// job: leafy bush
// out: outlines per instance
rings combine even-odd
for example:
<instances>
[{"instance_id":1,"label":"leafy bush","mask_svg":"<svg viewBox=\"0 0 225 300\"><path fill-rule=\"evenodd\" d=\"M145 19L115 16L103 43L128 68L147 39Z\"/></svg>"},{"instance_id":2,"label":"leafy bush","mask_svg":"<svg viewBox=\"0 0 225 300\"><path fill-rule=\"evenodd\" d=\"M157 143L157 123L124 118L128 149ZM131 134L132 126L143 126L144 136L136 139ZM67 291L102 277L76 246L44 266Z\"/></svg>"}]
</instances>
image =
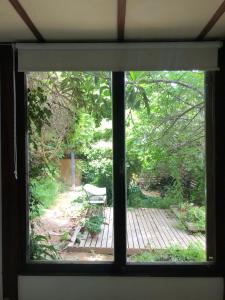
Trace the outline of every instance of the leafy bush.
<instances>
[{"instance_id":1,"label":"leafy bush","mask_svg":"<svg viewBox=\"0 0 225 300\"><path fill-rule=\"evenodd\" d=\"M128 187L127 196L127 201L128 207L143 207L143 202L145 198L145 197L141 191L141 189L133 182L131 182Z\"/></svg>"},{"instance_id":2,"label":"leafy bush","mask_svg":"<svg viewBox=\"0 0 225 300\"><path fill-rule=\"evenodd\" d=\"M54 202L59 192L63 191L63 187L62 183L59 183L55 180L51 178L43 178L39 180L35 179L31 179L29 187L30 201L30 217L31 219L41 214L43 208L48 209Z\"/></svg>"},{"instance_id":3,"label":"leafy bush","mask_svg":"<svg viewBox=\"0 0 225 300\"><path fill-rule=\"evenodd\" d=\"M86 204L88 199L87 195L85 194L87 193L80 195L76 197L73 201L73 203L81 203Z\"/></svg>"},{"instance_id":4,"label":"leafy bush","mask_svg":"<svg viewBox=\"0 0 225 300\"><path fill-rule=\"evenodd\" d=\"M40 215L40 209L42 205L42 203L39 198L36 192L36 181L34 180L30 180L29 189L29 217L31 220Z\"/></svg>"},{"instance_id":5,"label":"leafy bush","mask_svg":"<svg viewBox=\"0 0 225 300\"><path fill-rule=\"evenodd\" d=\"M167 209L176 202L175 201L173 198L167 197L162 198L160 197L148 197L142 202L142 206L140 207L153 208Z\"/></svg>"},{"instance_id":6,"label":"leafy bush","mask_svg":"<svg viewBox=\"0 0 225 300\"><path fill-rule=\"evenodd\" d=\"M111 149L91 149L87 156L87 161L85 165L83 167L83 177L84 183L89 183L95 185L99 187L106 187L107 197L107 204L110 205L112 204L112 153Z\"/></svg>"},{"instance_id":7,"label":"leafy bush","mask_svg":"<svg viewBox=\"0 0 225 300\"><path fill-rule=\"evenodd\" d=\"M47 237L43 235L39 235L34 233L33 229L32 228L30 235L30 259L33 260L55 260L60 259L60 257L57 251L54 246L50 244L48 239Z\"/></svg>"},{"instance_id":8,"label":"leafy bush","mask_svg":"<svg viewBox=\"0 0 225 300\"><path fill-rule=\"evenodd\" d=\"M172 204L176 204L177 202L177 198L176 198L171 195L169 197L169 195L163 198L155 196L147 196L143 194L141 190L135 183L131 182L128 188L128 189L127 197L128 207L134 207L139 208L137 207L148 208L160 208L164 209L169 208Z\"/></svg>"},{"instance_id":9,"label":"leafy bush","mask_svg":"<svg viewBox=\"0 0 225 300\"><path fill-rule=\"evenodd\" d=\"M70 240L70 236L69 232L64 232L62 236L61 235L59 240L61 241L59 242L65 242Z\"/></svg>"},{"instance_id":10,"label":"leafy bush","mask_svg":"<svg viewBox=\"0 0 225 300\"><path fill-rule=\"evenodd\" d=\"M99 215L100 216L96 215L94 216L90 216L90 217L86 219L85 224L84 226L87 231L92 235L90 236L93 236L101 232L101 226L103 223L103 217Z\"/></svg>"},{"instance_id":11,"label":"leafy bush","mask_svg":"<svg viewBox=\"0 0 225 300\"><path fill-rule=\"evenodd\" d=\"M146 251L140 254L135 255L131 256L131 261L138 262L158 262L162 261L183 262L202 262L206 260L205 250L198 244L191 244L185 249L176 246L163 250L156 250Z\"/></svg>"},{"instance_id":12,"label":"leafy bush","mask_svg":"<svg viewBox=\"0 0 225 300\"><path fill-rule=\"evenodd\" d=\"M185 203L180 206L181 214L181 221L185 222L189 222L194 224L201 230L205 229L206 219L206 214L205 207L202 207L194 206L193 203Z\"/></svg>"}]
</instances>

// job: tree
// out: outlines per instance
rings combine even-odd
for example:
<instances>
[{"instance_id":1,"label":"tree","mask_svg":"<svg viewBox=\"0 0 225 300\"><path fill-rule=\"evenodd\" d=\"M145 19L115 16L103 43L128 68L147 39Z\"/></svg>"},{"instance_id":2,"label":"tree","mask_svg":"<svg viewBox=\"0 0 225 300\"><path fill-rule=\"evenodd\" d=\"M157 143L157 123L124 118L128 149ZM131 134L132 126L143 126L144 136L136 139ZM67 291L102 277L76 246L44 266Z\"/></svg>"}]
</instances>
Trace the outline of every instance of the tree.
<instances>
[{"instance_id":1,"label":"tree","mask_svg":"<svg viewBox=\"0 0 225 300\"><path fill-rule=\"evenodd\" d=\"M204 86L204 72L175 72L131 72L127 74L127 158L130 169L128 173L130 177L137 172L147 173L151 176L173 176L177 182L181 181L185 177L189 177L189 181L194 178L198 184L196 188L204 192L204 157L205 153L204 144L204 94L203 90ZM195 199L201 202L204 199Z\"/></svg>"}]
</instances>

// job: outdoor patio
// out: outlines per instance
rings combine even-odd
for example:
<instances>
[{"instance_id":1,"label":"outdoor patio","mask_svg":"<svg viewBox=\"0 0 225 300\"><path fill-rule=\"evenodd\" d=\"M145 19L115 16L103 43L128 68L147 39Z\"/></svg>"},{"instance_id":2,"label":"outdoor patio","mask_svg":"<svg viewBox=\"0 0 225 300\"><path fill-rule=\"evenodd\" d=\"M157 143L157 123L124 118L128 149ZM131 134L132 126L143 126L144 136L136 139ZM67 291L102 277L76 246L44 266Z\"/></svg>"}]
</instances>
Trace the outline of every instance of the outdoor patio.
<instances>
[{"instance_id":1,"label":"outdoor patio","mask_svg":"<svg viewBox=\"0 0 225 300\"><path fill-rule=\"evenodd\" d=\"M141 208L128 209L127 216L127 251L129 255L143 251L147 249L153 249L157 250L164 249L174 246L178 246L181 248L187 248L192 243L198 243L204 247L205 247L205 235L199 233L197 234L192 234L181 228L178 220L169 210L163 209ZM80 236L79 232L80 228L76 228L67 249L69 251L88 252L93 251L100 254L113 254L113 207L106 207L104 210L104 221L101 232L93 238L86 232ZM79 233L79 237L80 243L76 243L76 242Z\"/></svg>"}]
</instances>

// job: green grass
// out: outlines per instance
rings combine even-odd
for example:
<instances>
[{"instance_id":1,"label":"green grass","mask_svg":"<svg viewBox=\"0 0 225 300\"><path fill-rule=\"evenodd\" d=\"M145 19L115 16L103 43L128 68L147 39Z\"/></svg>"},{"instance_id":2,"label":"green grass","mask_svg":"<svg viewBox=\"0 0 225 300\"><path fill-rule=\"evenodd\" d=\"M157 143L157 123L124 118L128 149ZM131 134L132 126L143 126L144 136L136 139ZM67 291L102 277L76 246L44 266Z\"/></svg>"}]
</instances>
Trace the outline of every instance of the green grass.
<instances>
[{"instance_id":1,"label":"green grass","mask_svg":"<svg viewBox=\"0 0 225 300\"><path fill-rule=\"evenodd\" d=\"M142 208L159 208L166 209L170 207L172 205L176 203L172 198L167 197L161 198L163 197L153 196L148 196L144 195L141 191L134 191L136 192L129 193L128 196L128 207L132 207L137 208L141 207Z\"/></svg>"},{"instance_id":2,"label":"green grass","mask_svg":"<svg viewBox=\"0 0 225 300\"><path fill-rule=\"evenodd\" d=\"M38 199L41 204L40 207L40 214L44 213L43 212L43 209L47 209L51 207L54 203L59 193L63 191L63 185L55 180L51 178L43 178L45 179L37 180L33 181L33 185L32 192L35 198Z\"/></svg>"},{"instance_id":3,"label":"green grass","mask_svg":"<svg viewBox=\"0 0 225 300\"><path fill-rule=\"evenodd\" d=\"M130 183L129 188L128 186L127 201L128 207L139 208L139 207L146 208L155 208L168 209L172 205L180 203L182 199L182 197L176 193L168 192L166 196L162 198L163 197L157 196L148 196L144 194L141 190L139 186L135 185L134 183Z\"/></svg>"},{"instance_id":4,"label":"green grass","mask_svg":"<svg viewBox=\"0 0 225 300\"><path fill-rule=\"evenodd\" d=\"M166 262L164 261L173 262L202 262L206 261L206 254L204 249L198 244L190 244L187 249L183 249L178 246L171 247L167 249L163 250L151 250L143 252L144 253L134 255L129 258L133 262L142 262L140 263L149 262Z\"/></svg>"}]
</instances>

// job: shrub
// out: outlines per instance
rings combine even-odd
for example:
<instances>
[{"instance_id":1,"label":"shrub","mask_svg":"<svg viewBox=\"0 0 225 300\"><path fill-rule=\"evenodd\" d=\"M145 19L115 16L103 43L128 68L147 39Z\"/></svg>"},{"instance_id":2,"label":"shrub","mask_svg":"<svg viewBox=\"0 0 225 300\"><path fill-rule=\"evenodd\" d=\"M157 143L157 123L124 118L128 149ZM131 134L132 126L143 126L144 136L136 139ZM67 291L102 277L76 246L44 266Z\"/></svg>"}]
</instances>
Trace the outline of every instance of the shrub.
<instances>
[{"instance_id":1,"label":"shrub","mask_svg":"<svg viewBox=\"0 0 225 300\"><path fill-rule=\"evenodd\" d=\"M111 149L91 149L87 157L86 165L85 163L83 166L83 179L84 183L87 183L95 185L99 187L106 187L107 197L107 204L110 205L112 204L112 153Z\"/></svg>"},{"instance_id":2,"label":"shrub","mask_svg":"<svg viewBox=\"0 0 225 300\"><path fill-rule=\"evenodd\" d=\"M172 197L163 197L165 198L157 197L148 197L149 199L148 203L146 200L145 200L142 207L153 208L167 209L176 202Z\"/></svg>"},{"instance_id":3,"label":"shrub","mask_svg":"<svg viewBox=\"0 0 225 300\"><path fill-rule=\"evenodd\" d=\"M156 250L146 251L140 254L135 255L131 256L131 261L138 262L151 262L162 261L183 262L201 262L205 261L206 258L205 251L199 244L190 244L187 249L183 249L177 246L174 246L164 250Z\"/></svg>"},{"instance_id":4,"label":"shrub","mask_svg":"<svg viewBox=\"0 0 225 300\"><path fill-rule=\"evenodd\" d=\"M49 239L45 236L43 235L39 235L35 234L33 229L31 229L30 238L30 259L33 260L55 260L60 259L60 257L55 247L49 243Z\"/></svg>"},{"instance_id":5,"label":"shrub","mask_svg":"<svg viewBox=\"0 0 225 300\"><path fill-rule=\"evenodd\" d=\"M188 222L195 224L200 230L205 228L206 220L206 216L205 207L201 207L195 206L191 203L186 203L180 206L180 210L182 211L181 216L181 221Z\"/></svg>"},{"instance_id":6,"label":"shrub","mask_svg":"<svg viewBox=\"0 0 225 300\"><path fill-rule=\"evenodd\" d=\"M30 180L29 189L29 217L31 220L40 215L40 209L42 205L42 203L36 192L36 181L34 180Z\"/></svg>"},{"instance_id":7,"label":"shrub","mask_svg":"<svg viewBox=\"0 0 225 300\"><path fill-rule=\"evenodd\" d=\"M87 231L92 235L90 236L93 236L101 232L101 226L103 223L103 217L99 215L94 215L96 216L92 216L86 219L84 226Z\"/></svg>"},{"instance_id":8,"label":"shrub","mask_svg":"<svg viewBox=\"0 0 225 300\"><path fill-rule=\"evenodd\" d=\"M78 203L87 204L88 198L86 194L84 194L77 196L73 201L73 203Z\"/></svg>"},{"instance_id":9,"label":"shrub","mask_svg":"<svg viewBox=\"0 0 225 300\"><path fill-rule=\"evenodd\" d=\"M59 183L55 180L51 178L43 178L39 180L35 179L31 179L29 187L30 205L30 217L31 219L41 214L43 208L48 209L54 202L58 194L58 193L62 192L63 188L63 184Z\"/></svg>"},{"instance_id":10,"label":"shrub","mask_svg":"<svg viewBox=\"0 0 225 300\"><path fill-rule=\"evenodd\" d=\"M145 197L141 191L141 189L133 182L131 182L128 187L127 194L127 203L129 207L143 207L142 204Z\"/></svg>"},{"instance_id":11,"label":"shrub","mask_svg":"<svg viewBox=\"0 0 225 300\"><path fill-rule=\"evenodd\" d=\"M168 208L173 204L177 203L177 199L171 196L167 196L163 198L155 196L148 196L144 195L139 187L133 182L131 182L128 188L127 199L128 207L132 207L153 208L160 208L164 209Z\"/></svg>"}]
</instances>

